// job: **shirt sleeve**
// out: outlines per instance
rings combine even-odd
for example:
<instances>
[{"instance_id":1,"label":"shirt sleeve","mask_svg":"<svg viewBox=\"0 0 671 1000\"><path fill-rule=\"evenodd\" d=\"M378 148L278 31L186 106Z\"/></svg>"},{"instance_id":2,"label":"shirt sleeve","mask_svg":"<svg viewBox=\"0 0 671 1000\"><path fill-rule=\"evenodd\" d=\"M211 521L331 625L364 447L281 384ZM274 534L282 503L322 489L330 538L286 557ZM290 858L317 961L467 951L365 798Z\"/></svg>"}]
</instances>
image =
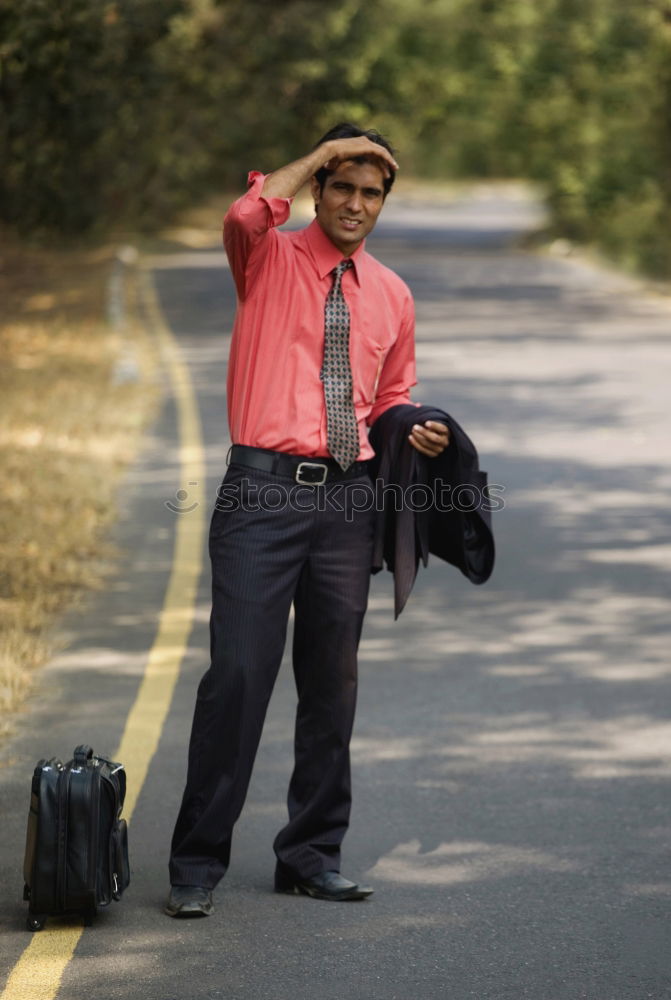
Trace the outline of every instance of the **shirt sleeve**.
<instances>
[{"instance_id":1,"label":"shirt sleeve","mask_svg":"<svg viewBox=\"0 0 671 1000\"><path fill-rule=\"evenodd\" d=\"M251 171L248 176L248 191L232 204L224 218L224 245L236 286L239 298L244 299L248 294L256 278L273 248L276 237L275 228L288 220L292 198L263 197L262 191L266 176L258 171Z\"/></svg>"},{"instance_id":2,"label":"shirt sleeve","mask_svg":"<svg viewBox=\"0 0 671 1000\"><path fill-rule=\"evenodd\" d=\"M368 426L372 425L380 415L393 406L400 404L413 404L410 398L410 388L416 384L415 341L415 315L413 297L408 293L402 316L401 326L398 337L387 355L381 374L374 404L367 418Z\"/></svg>"}]
</instances>

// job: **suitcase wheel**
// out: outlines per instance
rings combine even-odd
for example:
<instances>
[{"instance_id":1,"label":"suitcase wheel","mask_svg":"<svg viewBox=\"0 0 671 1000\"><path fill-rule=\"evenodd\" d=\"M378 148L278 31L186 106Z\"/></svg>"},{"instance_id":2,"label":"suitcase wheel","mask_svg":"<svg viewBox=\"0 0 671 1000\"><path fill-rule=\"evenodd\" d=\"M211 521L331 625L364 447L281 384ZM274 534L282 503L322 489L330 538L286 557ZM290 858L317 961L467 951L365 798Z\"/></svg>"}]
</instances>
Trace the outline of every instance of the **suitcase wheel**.
<instances>
[{"instance_id":1,"label":"suitcase wheel","mask_svg":"<svg viewBox=\"0 0 671 1000\"><path fill-rule=\"evenodd\" d=\"M46 917L29 914L26 921L26 926L29 931L34 932L44 929L46 922Z\"/></svg>"}]
</instances>

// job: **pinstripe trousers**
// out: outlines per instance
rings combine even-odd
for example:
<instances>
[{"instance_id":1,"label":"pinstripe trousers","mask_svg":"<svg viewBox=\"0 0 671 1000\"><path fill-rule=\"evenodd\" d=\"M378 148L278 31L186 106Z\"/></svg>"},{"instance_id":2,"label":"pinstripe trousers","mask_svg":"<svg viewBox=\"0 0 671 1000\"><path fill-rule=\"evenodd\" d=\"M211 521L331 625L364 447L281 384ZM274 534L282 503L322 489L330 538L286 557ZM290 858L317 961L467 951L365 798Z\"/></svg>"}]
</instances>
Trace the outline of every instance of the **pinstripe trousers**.
<instances>
[{"instance_id":1,"label":"pinstripe trousers","mask_svg":"<svg viewBox=\"0 0 671 1000\"><path fill-rule=\"evenodd\" d=\"M340 845L348 827L351 799L349 745L355 710L357 683L357 652L368 596L372 551L374 510L362 510L361 495L370 482L368 476L316 486L298 486L291 480L239 465L228 467L211 521L209 544L212 567L211 664L199 685L190 741L186 786L171 845L170 884L214 887L228 868L233 827L242 810L268 705L283 654L290 607L294 605L293 667L298 698L294 742L295 761L288 794L289 820L273 842L279 868L301 879L340 867Z\"/></svg>"}]
</instances>

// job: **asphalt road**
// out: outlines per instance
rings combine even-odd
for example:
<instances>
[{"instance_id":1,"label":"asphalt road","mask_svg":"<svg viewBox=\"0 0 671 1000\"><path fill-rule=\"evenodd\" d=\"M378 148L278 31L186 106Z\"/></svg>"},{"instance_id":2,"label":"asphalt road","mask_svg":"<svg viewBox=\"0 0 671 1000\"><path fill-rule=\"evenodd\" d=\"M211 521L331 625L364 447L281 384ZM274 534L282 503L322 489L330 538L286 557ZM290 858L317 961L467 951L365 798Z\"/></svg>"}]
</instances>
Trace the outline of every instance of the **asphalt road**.
<instances>
[{"instance_id":1,"label":"asphalt road","mask_svg":"<svg viewBox=\"0 0 671 1000\"><path fill-rule=\"evenodd\" d=\"M272 838L283 821L290 769L294 702L290 668L286 662L273 698L247 804L235 835L231 870L215 894L216 914L206 921L178 922L163 916L168 843L183 784L194 691L207 659L208 580L205 572L199 589L196 623L169 716L131 823L133 881L127 895L85 932L63 978L58 1000L182 1000L468 1000L660 1000L671 997L671 723L669 719L669 503L671 459L668 412L671 303L628 280L580 261L522 253L511 241L534 222L535 210L522 197L486 189L454 206L390 203L368 247L407 279L417 299L419 384L413 397L448 409L474 438L491 482L504 487L505 509L496 515L497 565L491 581L480 589L437 561L421 572L407 608L394 624L389 574L375 578L360 656L360 700L353 748L354 806L342 870L375 885L375 895L366 903L339 905L272 894ZM218 250L159 255L151 262L165 317L183 349L200 403L209 477L178 499L175 405L169 397L121 494L121 567L109 587L64 623L68 645L47 669L1 770L0 945L8 972L26 945L21 867L30 774L38 756L69 755L75 743L87 740L100 750L116 747L154 636L170 566L176 517L164 503L211 505L226 462L225 361L234 303L231 279Z\"/></svg>"}]
</instances>

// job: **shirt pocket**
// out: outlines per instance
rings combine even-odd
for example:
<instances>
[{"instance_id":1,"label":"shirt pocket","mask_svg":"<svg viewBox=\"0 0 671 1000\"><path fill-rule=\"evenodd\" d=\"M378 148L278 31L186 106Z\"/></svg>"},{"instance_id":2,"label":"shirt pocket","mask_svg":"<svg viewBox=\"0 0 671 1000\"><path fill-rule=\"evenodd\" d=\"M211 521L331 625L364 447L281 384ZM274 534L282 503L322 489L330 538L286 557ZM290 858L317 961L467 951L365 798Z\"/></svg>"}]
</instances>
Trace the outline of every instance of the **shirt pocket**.
<instances>
[{"instance_id":1,"label":"shirt pocket","mask_svg":"<svg viewBox=\"0 0 671 1000\"><path fill-rule=\"evenodd\" d=\"M363 344L359 345L354 358L352 358L353 386L353 397L355 404L364 405L373 405L389 346L370 340Z\"/></svg>"}]
</instances>

